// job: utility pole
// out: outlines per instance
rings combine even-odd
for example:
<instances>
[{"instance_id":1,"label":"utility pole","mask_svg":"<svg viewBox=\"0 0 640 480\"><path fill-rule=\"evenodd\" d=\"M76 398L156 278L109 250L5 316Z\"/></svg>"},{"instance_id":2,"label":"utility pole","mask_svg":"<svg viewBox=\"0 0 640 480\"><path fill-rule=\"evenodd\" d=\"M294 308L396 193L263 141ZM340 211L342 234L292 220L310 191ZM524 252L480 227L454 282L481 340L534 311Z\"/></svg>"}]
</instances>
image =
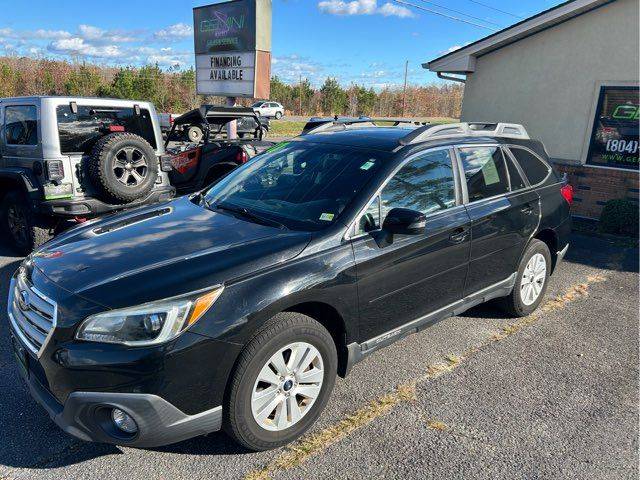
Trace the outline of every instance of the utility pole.
<instances>
[{"instance_id":1,"label":"utility pole","mask_svg":"<svg viewBox=\"0 0 640 480\"><path fill-rule=\"evenodd\" d=\"M402 117L404 117L405 116L406 98L407 82L408 66L408 59L405 64L404 85L403 93L402 108Z\"/></svg>"},{"instance_id":2,"label":"utility pole","mask_svg":"<svg viewBox=\"0 0 640 480\"><path fill-rule=\"evenodd\" d=\"M302 85L302 75L300 75L299 78L299 115L302 116L302 96L303 92Z\"/></svg>"}]
</instances>

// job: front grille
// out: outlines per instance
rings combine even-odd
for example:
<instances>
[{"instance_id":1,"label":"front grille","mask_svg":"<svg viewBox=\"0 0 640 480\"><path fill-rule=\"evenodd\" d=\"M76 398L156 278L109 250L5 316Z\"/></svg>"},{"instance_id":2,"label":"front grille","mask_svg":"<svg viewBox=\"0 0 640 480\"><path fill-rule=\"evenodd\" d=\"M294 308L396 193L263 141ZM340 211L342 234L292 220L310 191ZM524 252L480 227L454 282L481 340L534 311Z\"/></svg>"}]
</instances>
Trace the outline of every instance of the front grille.
<instances>
[{"instance_id":1,"label":"front grille","mask_svg":"<svg viewBox=\"0 0 640 480\"><path fill-rule=\"evenodd\" d=\"M32 352L36 355L40 353L55 325L57 308L55 303L37 290L26 278L25 274L21 271L12 281L10 289L8 307L10 320L15 332Z\"/></svg>"}]
</instances>

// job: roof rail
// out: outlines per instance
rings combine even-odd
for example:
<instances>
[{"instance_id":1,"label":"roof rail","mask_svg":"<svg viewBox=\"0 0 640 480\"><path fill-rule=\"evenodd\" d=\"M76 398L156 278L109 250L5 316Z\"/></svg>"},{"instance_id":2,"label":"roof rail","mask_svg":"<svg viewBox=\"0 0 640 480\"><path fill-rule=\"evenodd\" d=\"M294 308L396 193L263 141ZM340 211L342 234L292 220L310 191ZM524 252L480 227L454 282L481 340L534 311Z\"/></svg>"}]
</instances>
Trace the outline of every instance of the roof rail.
<instances>
[{"instance_id":1,"label":"roof rail","mask_svg":"<svg viewBox=\"0 0 640 480\"><path fill-rule=\"evenodd\" d=\"M375 118L364 117L360 118L338 118L332 121L328 121L313 128L304 133L304 135L314 134L323 132L339 130L345 130L352 126L361 127L366 126L377 127L379 122L391 123L395 126L399 126L400 124L415 125L425 125L426 123L408 119L392 118Z\"/></svg>"},{"instance_id":2,"label":"roof rail","mask_svg":"<svg viewBox=\"0 0 640 480\"><path fill-rule=\"evenodd\" d=\"M414 130L399 141L400 145L408 145L423 142L428 140L453 137L470 136L484 136L523 139L530 139L529 135L523 126L519 124L507 123L466 122L460 123L434 125L426 125Z\"/></svg>"}]
</instances>

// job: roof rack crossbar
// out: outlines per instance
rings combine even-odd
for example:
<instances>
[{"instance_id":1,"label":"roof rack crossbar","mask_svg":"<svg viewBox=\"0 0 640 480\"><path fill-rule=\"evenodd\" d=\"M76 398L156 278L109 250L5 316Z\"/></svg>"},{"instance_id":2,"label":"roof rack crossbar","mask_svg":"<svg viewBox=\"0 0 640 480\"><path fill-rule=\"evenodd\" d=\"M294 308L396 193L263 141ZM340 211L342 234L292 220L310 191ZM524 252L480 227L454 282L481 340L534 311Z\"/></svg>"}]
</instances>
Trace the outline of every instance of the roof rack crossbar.
<instances>
[{"instance_id":1,"label":"roof rack crossbar","mask_svg":"<svg viewBox=\"0 0 640 480\"><path fill-rule=\"evenodd\" d=\"M392 123L394 127L402 124L415 125L425 125L427 123L408 119L390 118L374 118L362 117L364 118L344 119L339 119L323 123L316 127L307 131L305 135L314 134L324 132L340 130L345 130L352 126L360 127L367 126L377 127L376 122L383 122Z\"/></svg>"},{"instance_id":2,"label":"roof rack crossbar","mask_svg":"<svg viewBox=\"0 0 640 480\"><path fill-rule=\"evenodd\" d=\"M509 138L524 139L530 138L525 128L521 124L505 123L479 122L465 122L459 123L436 125L425 125L414 130L398 141L402 145L406 145L413 144L435 139L465 136L483 136Z\"/></svg>"}]
</instances>

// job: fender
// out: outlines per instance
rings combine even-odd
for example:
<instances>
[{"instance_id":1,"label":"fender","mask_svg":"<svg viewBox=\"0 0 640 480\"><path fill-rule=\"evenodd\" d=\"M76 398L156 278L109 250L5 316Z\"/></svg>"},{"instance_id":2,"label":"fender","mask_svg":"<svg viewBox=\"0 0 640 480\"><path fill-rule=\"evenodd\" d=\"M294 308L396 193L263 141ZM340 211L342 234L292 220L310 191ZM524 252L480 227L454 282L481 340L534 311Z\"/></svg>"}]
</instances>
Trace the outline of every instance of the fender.
<instances>
[{"instance_id":1,"label":"fender","mask_svg":"<svg viewBox=\"0 0 640 480\"><path fill-rule=\"evenodd\" d=\"M33 202L40 200L42 196L37 178L30 169L15 167L5 167L0 169L0 183L6 183L3 181L8 181L15 184L24 191Z\"/></svg>"}]
</instances>

